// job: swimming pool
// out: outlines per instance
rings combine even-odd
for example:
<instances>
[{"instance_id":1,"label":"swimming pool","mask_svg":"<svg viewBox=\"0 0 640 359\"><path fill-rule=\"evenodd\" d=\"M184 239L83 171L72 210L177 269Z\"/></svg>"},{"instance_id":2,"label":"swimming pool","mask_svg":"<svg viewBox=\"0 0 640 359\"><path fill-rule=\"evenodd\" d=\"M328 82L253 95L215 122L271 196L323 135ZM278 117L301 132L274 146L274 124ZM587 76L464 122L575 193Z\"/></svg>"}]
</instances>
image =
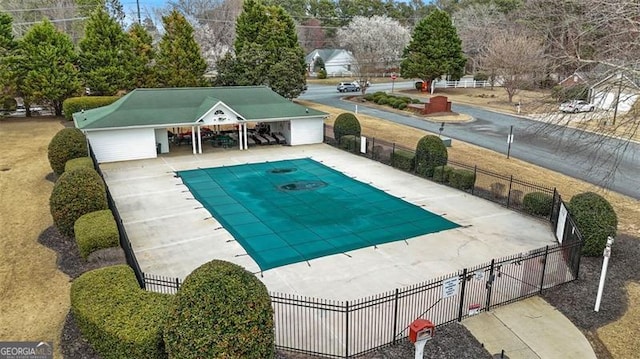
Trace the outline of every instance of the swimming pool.
<instances>
[{"instance_id":1,"label":"swimming pool","mask_svg":"<svg viewBox=\"0 0 640 359\"><path fill-rule=\"evenodd\" d=\"M180 171L177 173L194 196L236 239L262 270L368 247L459 227L459 225L429 211L390 195L365 183L360 182L309 158Z\"/></svg>"}]
</instances>

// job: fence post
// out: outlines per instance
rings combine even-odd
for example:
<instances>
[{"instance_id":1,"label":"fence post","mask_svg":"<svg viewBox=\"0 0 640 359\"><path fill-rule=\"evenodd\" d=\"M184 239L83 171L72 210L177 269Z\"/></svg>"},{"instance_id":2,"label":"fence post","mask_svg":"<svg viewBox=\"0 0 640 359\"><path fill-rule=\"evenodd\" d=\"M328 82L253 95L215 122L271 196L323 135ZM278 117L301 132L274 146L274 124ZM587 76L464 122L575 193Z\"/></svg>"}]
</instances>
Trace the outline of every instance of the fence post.
<instances>
[{"instance_id":1,"label":"fence post","mask_svg":"<svg viewBox=\"0 0 640 359\"><path fill-rule=\"evenodd\" d=\"M553 222L553 220L556 204L558 202L557 199L558 194L556 188L557 187L554 187L553 192L553 202L552 200L553 205L549 220L550 219L551 222ZM556 222L556 226L554 227L557 227L557 219ZM559 207L558 205L558 209L559 211ZM555 228L554 229L555 231Z\"/></svg>"},{"instance_id":2,"label":"fence post","mask_svg":"<svg viewBox=\"0 0 640 359\"><path fill-rule=\"evenodd\" d=\"M461 322L463 314L463 310L465 295L466 281L467 283L466 277L467 279L467 268L464 268L462 278L462 285L460 293L459 313L458 314L458 322Z\"/></svg>"},{"instance_id":3,"label":"fence post","mask_svg":"<svg viewBox=\"0 0 640 359\"><path fill-rule=\"evenodd\" d=\"M374 159L375 159L375 139L373 136L371 143L371 158Z\"/></svg>"},{"instance_id":4,"label":"fence post","mask_svg":"<svg viewBox=\"0 0 640 359\"><path fill-rule=\"evenodd\" d=\"M549 246L547 245L545 248L545 253L542 271L542 274L540 282L540 294L542 294L544 282L546 268L548 257Z\"/></svg>"},{"instance_id":5,"label":"fence post","mask_svg":"<svg viewBox=\"0 0 640 359\"><path fill-rule=\"evenodd\" d=\"M394 304L394 315L393 336L393 344L395 345L397 341L396 337L397 327L398 306L399 293L399 289L397 288L395 289Z\"/></svg>"},{"instance_id":6,"label":"fence post","mask_svg":"<svg viewBox=\"0 0 640 359\"><path fill-rule=\"evenodd\" d=\"M394 167L395 163L395 145L396 147L395 141L392 145L391 161L391 166Z\"/></svg>"},{"instance_id":7,"label":"fence post","mask_svg":"<svg viewBox=\"0 0 640 359\"><path fill-rule=\"evenodd\" d=\"M495 259L492 259L491 263L490 270L489 278L486 285L487 287L487 295L485 308L488 312L490 310L491 296L493 283L495 279L494 269L495 265Z\"/></svg>"},{"instance_id":8,"label":"fence post","mask_svg":"<svg viewBox=\"0 0 640 359\"><path fill-rule=\"evenodd\" d=\"M349 301L346 301L345 304L346 319L345 322L345 358L349 358Z\"/></svg>"},{"instance_id":9,"label":"fence post","mask_svg":"<svg viewBox=\"0 0 640 359\"><path fill-rule=\"evenodd\" d=\"M512 189L513 175L511 175L510 178L508 194L507 199L507 205L506 203L507 208L509 208L510 202L511 191Z\"/></svg>"},{"instance_id":10,"label":"fence post","mask_svg":"<svg viewBox=\"0 0 640 359\"><path fill-rule=\"evenodd\" d=\"M472 190L471 194L474 195L475 189L475 183L477 179L477 165L474 165L474 185L472 186Z\"/></svg>"},{"instance_id":11,"label":"fence post","mask_svg":"<svg viewBox=\"0 0 640 359\"><path fill-rule=\"evenodd\" d=\"M180 288L180 286L179 277L177 277L175 278L176 284L176 293Z\"/></svg>"}]
</instances>

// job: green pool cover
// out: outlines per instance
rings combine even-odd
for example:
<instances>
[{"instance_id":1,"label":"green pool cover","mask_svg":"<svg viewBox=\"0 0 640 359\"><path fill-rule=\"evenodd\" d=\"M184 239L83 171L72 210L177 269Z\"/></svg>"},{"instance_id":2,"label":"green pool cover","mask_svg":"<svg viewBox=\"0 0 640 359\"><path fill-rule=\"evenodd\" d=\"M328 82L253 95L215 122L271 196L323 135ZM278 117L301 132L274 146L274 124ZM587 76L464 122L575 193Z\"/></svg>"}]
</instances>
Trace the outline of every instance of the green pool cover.
<instances>
[{"instance_id":1,"label":"green pool cover","mask_svg":"<svg viewBox=\"0 0 640 359\"><path fill-rule=\"evenodd\" d=\"M300 159L191 170L178 172L184 183L199 202L228 230L260 267L264 270L325 256L455 228L457 224L354 179L308 158Z\"/></svg>"}]
</instances>

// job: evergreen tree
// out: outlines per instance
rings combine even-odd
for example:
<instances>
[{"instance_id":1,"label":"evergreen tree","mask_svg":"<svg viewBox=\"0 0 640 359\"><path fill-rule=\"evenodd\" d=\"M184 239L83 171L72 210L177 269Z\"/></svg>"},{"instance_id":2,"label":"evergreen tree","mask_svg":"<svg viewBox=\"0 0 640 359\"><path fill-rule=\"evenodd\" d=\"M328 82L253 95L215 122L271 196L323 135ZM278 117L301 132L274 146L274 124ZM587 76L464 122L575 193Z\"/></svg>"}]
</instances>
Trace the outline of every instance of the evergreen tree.
<instances>
[{"instance_id":1,"label":"evergreen tree","mask_svg":"<svg viewBox=\"0 0 640 359\"><path fill-rule=\"evenodd\" d=\"M304 60L304 52L298 41L295 25L291 16L278 6L267 7L255 0L248 0L244 2L243 10L236 23L235 57L228 55L217 63L219 76L216 80L217 85L265 85L286 98L296 97L303 91L305 83L306 66Z\"/></svg>"},{"instance_id":2,"label":"evergreen tree","mask_svg":"<svg viewBox=\"0 0 640 359\"><path fill-rule=\"evenodd\" d=\"M81 51L79 61L84 78L85 86L91 88L92 92L108 95L113 95L119 90L133 88L132 66L133 54L129 37L124 32L118 22L111 18L103 8L99 7L93 12L86 25L85 36L79 44Z\"/></svg>"},{"instance_id":3,"label":"evergreen tree","mask_svg":"<svg viewBox=\"0 0 640 359\"><path fill-rule=\"evenodd\" d=\"M65 99L78 93L81 86L75 64L77 58L72 41L64 34L58 31L49 21L45 21L35 25L20 39L12 61L13 69L20 80L18 84L19 90L23 97L26 105L35 101L40 101L50 104L58 117L62 115L62 104Z\"/></svg>"},{"instance_id":4,"label":"evergreen tree","mask_svg":"<svg viewBox=\"0 0 640 359\"><path fill-rule=\"evenodd\" d=\"M3 108L12 107L10 106L4 106L6 100L11 100L11 98L15 89L15 80L12 73L9 69L9 62L10 56L16 45L13 35L12 28L12 24L13 20L11 16L5 13L0 13L0 98L0 104Z\"/></svg>"},{"instance_id":5,"label":"evergreen tree","mask_svg":"<svg viewBox=\"0 0 640 359\"><path fill-rule=\"evenodd\" d=\"M169 15L162 18L165 32L159 45L159 51L157 55L156 66L156 73L160 86L169 87L184 87L205 86L206 82L203 76L207 67L206 63L201 54L200 49L194 38L194 31L191 25L187 21L182 14L174 9Z\"/></svg>"},{"instance_id":6,"label":"evergreen tree","mask_svg":"<svg viewBox=\"0 0 640 359\"><path fill-rule=\"evenodd\" d=\"M151 65L155 56L155 52L152 43L152 38L143 25L138 23L134 23L129 30L129 35L131 42L133 56L131 70L135 88L150 87L154 87L155 83L154 74Z\"/></svg>"},{"instance_id":7,"label":"evergreen tree","mask_svg":"<svg viewBox=\"0 0 640 359\"><path fill-rule=\"evenodd\" d=\"M435 10L417 24L412 34L412 40L405 49L401 66L401 76L405 78L419 78L425 81L429 82L439 78L444 75L450 75L454 77L463 76L466 59L462 52L460 40L448 14L440 10Z\"/></svg>"}]
</instances>

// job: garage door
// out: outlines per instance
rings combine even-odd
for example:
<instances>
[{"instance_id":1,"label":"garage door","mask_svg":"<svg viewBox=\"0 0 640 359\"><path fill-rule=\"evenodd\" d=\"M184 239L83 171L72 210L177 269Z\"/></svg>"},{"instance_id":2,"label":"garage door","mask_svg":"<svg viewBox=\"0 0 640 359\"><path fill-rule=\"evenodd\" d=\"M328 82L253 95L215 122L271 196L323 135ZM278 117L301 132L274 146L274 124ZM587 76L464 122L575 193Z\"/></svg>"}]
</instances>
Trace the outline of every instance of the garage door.
<instances>
[{"instance_id":1,"label":"garage door","mask_svg":"<svg viewBox=\"0 0 640 359\"><path fill-rule=\"evenodd\" d=\"M323 118L318 119L298 119L290 121L291 127L291 141L290 145L298 145L322 143L324 139L323 134L324 129L323 124Z\"/></svg>"},{"instance_id":2,"label":"garage door","mask_svg":"<svg viewBox=\"0 0 640 359\"><path fill-rule=\"evenodd\" d=\"M153 128L145 129L129 129L121 130L91 131L87 132L87 136L98 161L100 163L140 159L153 158L157 157L154 130Z\"/></svg>"}]
</instances>

